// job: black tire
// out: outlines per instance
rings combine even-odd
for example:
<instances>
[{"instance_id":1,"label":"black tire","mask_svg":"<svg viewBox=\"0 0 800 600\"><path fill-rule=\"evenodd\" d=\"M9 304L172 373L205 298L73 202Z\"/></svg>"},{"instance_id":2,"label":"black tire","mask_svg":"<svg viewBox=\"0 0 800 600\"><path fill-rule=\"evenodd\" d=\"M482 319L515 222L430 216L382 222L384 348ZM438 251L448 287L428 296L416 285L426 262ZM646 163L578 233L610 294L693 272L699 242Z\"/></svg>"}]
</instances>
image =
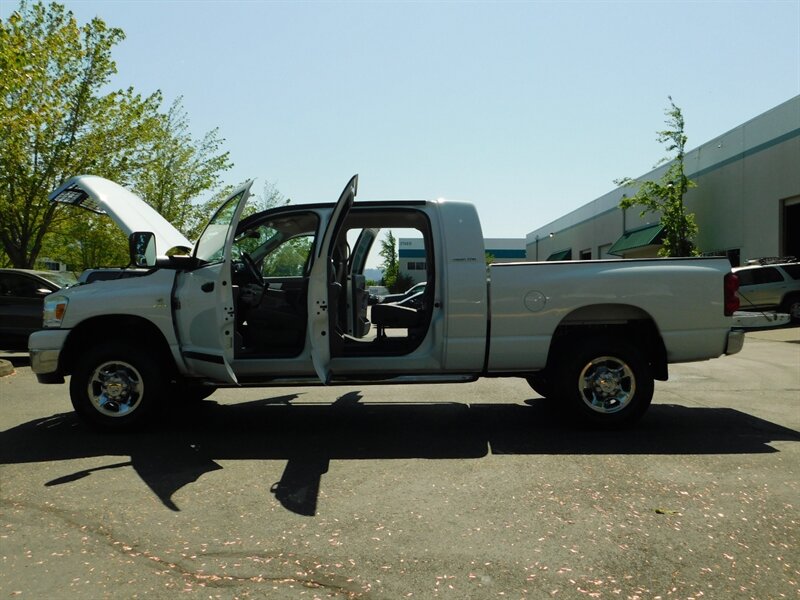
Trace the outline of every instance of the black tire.
<instances>
[{"instance_id":1,"label":"black tire","mask_svg":"<svg viewBox=\"0 0 800 600\"><path fill-rule=\"evenodd\" d=\"M570 414L585 423L606 428L622 427L631 425L640 419L650 405L654 389L654 381L650 366L643 358L640 350L627 342L613 338L597 337L583 342L582 347L562 353L553 387L564 407Z\"/></svg>"},{"instance_id":2,"label":"black tire","mask_svg":"<svg viewBox=\"0 0 800 600\"><path fill-rule=\"evenodd\" d=\"M796 323L800 322L800 295L793 295L786 298L782 304L780 312L789 314L791 322Z\"/></svg>"},{"instance_id":3,"label":"black tire","mask_svg":"<svg viewBox=\"0 0 800 600\"><path fill-rule=\"evenodd\" d=\"M167 388L167 380L153 353L135 345L118 342L111 342L90 349L78 359L70 380L70 394L73 407L79 416L95 428L112 431L125 430L141 426L149 420L163 399Z\"/></svg>"}]
</instances>

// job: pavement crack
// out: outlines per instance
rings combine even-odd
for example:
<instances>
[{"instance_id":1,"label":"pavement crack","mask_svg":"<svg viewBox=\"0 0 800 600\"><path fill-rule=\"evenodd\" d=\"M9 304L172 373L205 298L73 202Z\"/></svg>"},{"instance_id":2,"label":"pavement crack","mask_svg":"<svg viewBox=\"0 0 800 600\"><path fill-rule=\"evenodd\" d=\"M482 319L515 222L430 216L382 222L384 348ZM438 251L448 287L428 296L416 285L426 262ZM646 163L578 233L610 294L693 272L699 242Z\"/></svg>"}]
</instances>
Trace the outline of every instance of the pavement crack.
<instances>
[{"instance_id":1,"label":"pavement crack","mask_svg":"<svg viewBox=\"0 0 800 600\"><path fill-rule=\"evenodd\" d=\"M170 573L180 578L188 585L195 584L206 587L223 588L233 587L241 583L283 585L297 585L310 589L324 589L338 597L354 600L365 597L366 590L358 589L318 577L308 577L269 575L261 573L250 575L222 574L191 569L180 561L166 559L151 551L140 549L137 543L119 540L111 529L105 526L84 521L75 513L71 513L47 504L43 505L0 498L0 507L6 509L32 511L58 519L82 535L92 534L98 542L112 549L121 555L148 565L162 575ZM207 559L229 559L247 560L253 565L269 563L273 560L291 558L284 555L257 555L249 553L244 555L221 553L208 553L201 556ZM354 586L359 585L354 581L347 581ZM312 569L302 569L307 573Z\"/></svg>"}]
</instances>

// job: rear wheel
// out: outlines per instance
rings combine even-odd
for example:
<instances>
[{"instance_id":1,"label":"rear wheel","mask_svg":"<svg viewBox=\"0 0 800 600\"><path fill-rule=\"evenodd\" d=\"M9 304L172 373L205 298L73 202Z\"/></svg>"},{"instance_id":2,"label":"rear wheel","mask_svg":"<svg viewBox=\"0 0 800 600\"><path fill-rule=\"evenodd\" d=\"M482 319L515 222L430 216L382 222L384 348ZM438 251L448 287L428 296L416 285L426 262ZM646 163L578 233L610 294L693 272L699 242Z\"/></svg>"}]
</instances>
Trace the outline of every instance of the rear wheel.
<instances>
[{"instance_id":1,"label":"rear wheel","mask_svg":"<svg viewBox=\"0 0 800 600\"><path fill-rule=\"evenodd\" d=\"M78 415L95 427L107 430L122 430L141 425L148 420L165 394L167 383L163 373L164 369L159 367L154 356L140 347L118 342L112 342L90 349L78 360L70 380L70 393L72 404Z\"/></svg>"},{"instance_id":2,"label":"rear wheel","mask_svg":"<svg viewBox=\"0 0 800 600\"><path fill-rule=\"evenodd\" d=\"M781 308L781 312L789 314L792 322L800 322L800 295L793 295L786 298L782 304Z\"/></svg>"},{"instance_id":3,"label":"rear wheel","mask_svg":"<svg viewBox=\"0 0 800 600\"><path fill-rule=\"evenodd\" d=\"M563 355L557 370L556 384L557 394L571 414L583 421L602 427L620 427L633 424L644 414L651 402L654 389L654 383L650 366L642 357L642 352L632 345L614 338L593 338L583 343L582 348Z\"/></svg>"}]
</instances>

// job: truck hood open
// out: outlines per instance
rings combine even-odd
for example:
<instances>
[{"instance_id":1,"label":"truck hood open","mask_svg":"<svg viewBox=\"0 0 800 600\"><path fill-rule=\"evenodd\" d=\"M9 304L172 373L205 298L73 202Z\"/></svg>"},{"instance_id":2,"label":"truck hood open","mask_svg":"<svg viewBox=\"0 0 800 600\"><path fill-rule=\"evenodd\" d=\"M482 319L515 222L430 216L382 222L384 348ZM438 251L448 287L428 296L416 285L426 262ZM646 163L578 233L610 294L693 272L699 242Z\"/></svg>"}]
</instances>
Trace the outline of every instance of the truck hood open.
<instances>
[{"instance_id":1,"label":"truck hood open","mask_svg":"<svg viewBox=\"0 0 800 600\"><path fill-rule=\"evenodd\" d=\"M79 175L68 180L49 195L49 200L77 206L96 213L108 215L127 236L136 231L148 231L155 235L158 253L163 256L168 250L178 247L190 249L193 244L153 208L136 195L115 182L94 175Z\"/></svg>"}]
</instances>

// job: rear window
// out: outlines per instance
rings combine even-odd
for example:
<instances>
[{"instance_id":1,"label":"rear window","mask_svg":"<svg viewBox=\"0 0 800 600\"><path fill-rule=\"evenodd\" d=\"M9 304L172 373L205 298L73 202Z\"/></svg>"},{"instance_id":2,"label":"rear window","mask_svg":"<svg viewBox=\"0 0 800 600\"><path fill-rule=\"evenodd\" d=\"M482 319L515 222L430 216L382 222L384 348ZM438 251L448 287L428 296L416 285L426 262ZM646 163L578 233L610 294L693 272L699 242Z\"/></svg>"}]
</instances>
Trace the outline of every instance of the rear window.
<instances>
[{"instance_id":1,"label":"rear window","mask_svg":"<svg viewBox=\"0 0 800 600\"><path fill-rule=\"evenodd\" d=\"M765 267L763 268L746 269L736 272L741 286L772 283L780 282L784 279L781 273L775 267Z\"/></svg>"}]
</instances>

